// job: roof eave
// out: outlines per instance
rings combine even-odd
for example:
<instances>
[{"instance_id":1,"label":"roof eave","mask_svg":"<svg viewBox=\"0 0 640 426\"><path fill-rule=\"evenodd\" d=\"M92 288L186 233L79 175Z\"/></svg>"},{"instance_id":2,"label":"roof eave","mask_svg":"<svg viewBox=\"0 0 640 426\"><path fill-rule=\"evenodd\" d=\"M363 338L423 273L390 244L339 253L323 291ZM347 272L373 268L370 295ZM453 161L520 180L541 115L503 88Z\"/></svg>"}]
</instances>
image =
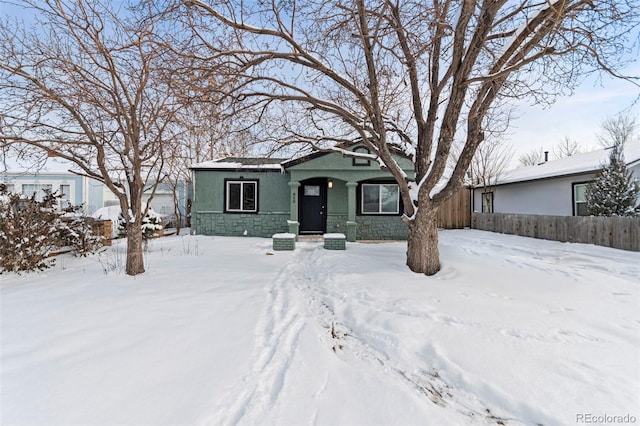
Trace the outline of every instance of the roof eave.
<instances>
[{"instance_id":1,"label":"roof eave","mask_svg":"<svg viewBox=\"0 0 640 426\"><path fill-rule=\"evenodd\" d=\"M594 169L582 171L563 174L526 179L510 181L508 182L498 182L491 185L487 185L487 187L492 187L506 185L516 184L530 182L560 178L564 178L588 174L592 174L600 172L603 169L599 168L598 169ZM478 185L474 185L473 188L481 188L485 185L480 184Z\"/></svg>"},{"instance_id":2,"label":"roof eave","mask_svg":"<svg viewBox=\"0 0 640 426\"><path fill-rule=\"evenodd\" d=\"M281 165L279 168L251 167L239 167L235 168L225 167L217 167L201 166L203 167L195 166L191 166L190 169L196 171L216 171L239 172L274 172L281 173L285 170Z\"/></svg>"}]
</instances>

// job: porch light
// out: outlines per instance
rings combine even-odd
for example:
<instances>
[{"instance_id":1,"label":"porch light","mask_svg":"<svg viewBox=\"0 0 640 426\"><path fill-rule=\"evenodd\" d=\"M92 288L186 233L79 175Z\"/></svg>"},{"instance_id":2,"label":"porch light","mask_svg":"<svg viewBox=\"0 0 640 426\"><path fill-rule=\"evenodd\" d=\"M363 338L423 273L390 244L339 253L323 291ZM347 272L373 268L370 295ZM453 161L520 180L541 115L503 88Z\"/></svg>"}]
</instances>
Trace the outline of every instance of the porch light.
<instances>
[{"instance_id":1,"label":"porch light","mask_svg":"<svg viewBox=\"0 0 640 426\"><path fill-rule=\"evenodd\" d=\"M328 188L331 189L333 188L333 181L328 181Z\"/></svg>"}]
</instances>

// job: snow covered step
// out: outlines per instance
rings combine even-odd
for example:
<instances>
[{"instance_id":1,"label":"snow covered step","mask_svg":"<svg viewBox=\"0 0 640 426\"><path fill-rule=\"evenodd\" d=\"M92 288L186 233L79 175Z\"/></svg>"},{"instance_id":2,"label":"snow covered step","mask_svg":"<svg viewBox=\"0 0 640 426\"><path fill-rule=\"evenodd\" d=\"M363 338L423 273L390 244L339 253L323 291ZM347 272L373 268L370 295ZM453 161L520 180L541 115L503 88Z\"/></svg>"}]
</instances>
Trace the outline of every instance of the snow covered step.
<instances>
[{"instance_id":1,"label":"snow covered step","mask_svg":"<svg viewBox=\"0 0 640 426\"><path fill-rule=\"evenodd\" d=\"M273 251L295 250L295 241L296 235L292 233L279 233L272 236L273 242Z\"/></svg>"},{"instance_id":2,"label":"snow covered step","mask_svg":"<svg viewBox=\"0 0 640 426\"><path fill-rule=\"evenodd\" d=\"M346 250L346 238L345 234L339 233L331 233L323 235L324 243L324 248L328 250Z\"/></svg>"}]
</instances>

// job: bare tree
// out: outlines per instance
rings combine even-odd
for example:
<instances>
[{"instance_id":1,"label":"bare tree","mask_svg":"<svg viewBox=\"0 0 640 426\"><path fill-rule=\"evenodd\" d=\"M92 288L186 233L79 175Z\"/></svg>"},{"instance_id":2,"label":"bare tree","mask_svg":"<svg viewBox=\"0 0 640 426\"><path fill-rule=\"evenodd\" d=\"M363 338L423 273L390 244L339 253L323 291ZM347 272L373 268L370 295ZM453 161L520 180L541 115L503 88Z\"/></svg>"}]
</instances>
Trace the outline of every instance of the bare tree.
<instances>
[{"instance_id":1,"label":"bare tree","mask_svg":"<svg viewBox=\"0 0 640 426\"><path fill-rule=\"evenodd\" d=\"M518 163L522 166L529 166L536 165L540 164L544 162L545 155L548 155L548 151L545 151L541 146L540 148L533 150L519 156L518 159Z\"/></svg>"},{"instance_id":2,"label":"bare tree","mask_svg":"<svg viewBox=\"0 0 640 426\"><path fill-rule=\"evenodd\" d=\"M237 66L244 80L230 96L262 109L264 117L278 117L279 140L283 143L304 141L317 149L332 149L351 156L339 144L360 139L371 150L371 156L390 171L399 186L409 230L407 264L411 270L431 275L440 270L436 216L437 208L461 186L464 176L487 129L487 120L502 99L530 97L538 102L549 101L574 85L582 72L601 68L615 74L632 31L637 27L639 8L636 1L603 0L473 1L441 0L424 1L402 0L299 0L291 2L254 2L182 0L194 20L210 18L208 26L192 26L202 48L207 48L209 58L225 57L229 64ZM232 51L215 43L202 28L222 30L241 45ZM394 147L403 150L414 159L415 176L407 176L393 158ZM463 148L448 178L445 174L454 139L463 140Z\"/></svg>"},{"instance_id":3,"label":"bare tree","mask_svg":"<svg viewBox=\"0 0 640 426\"><path fill-rule=\"evenodd\" d=\"M117 196L127 224L127 250L126 273L132 276L144 272L141 224L149 206L141 203L144 190L153 196L160 179L175 127L170 125L180 107L175 100L172 71L166 64L175 65L175 59L168 56L170 52L153 42L158 23L150 10L140 5L134 8L120 2L77 0L24 1L18 2L36 17L40 28L26 31L23 26L6 20L0 23L0 115L3 125L0 131L0 143L18 148L26 146L53 153L76 164L85 175L102 182Z\"/></svg>"},{"instance_id":4,"label":"bare tree","mask_svg":"<svg viewBox=\"0 0 640 426\"><path fill-rule=\"evenodd\" d=\"M552 147L553 159L559 159L575 155L584 152L583 148L575 140L571 140L569 137L565 136L564 139ZM522 166L529 166L541 164L549 160L549 151L541 147L518 156L518 163Z\"/></svg>"},{"instance_id":5,"label":"bare tree","mask_svg":"<svg viewBox=\"0 0 640 426\"><path fill-rule=\"evenodd\" d=\"M633 134L633 121L629 116L619 116L623 118L608 119L602 126L604 134L597 137L602 146L606 147L610 146L612 140L616 140L620 138L625 138L627 134ZM588 151L576 141L566 136L552 148L553 159L559 159L569 157ZM548 160L549 151L545 151L541 146L539 149L533 150L519 156L518 161L521 166L528 166L540 164ZM621 134L621 128L625 129ZM626 132L631 129L631 133Z\"/></svg>"},{"instance_id":6,"label":"bare tree","mask_svg":"<svg viewBox=\"0 0 640 426\"><path fill-rule=\"evenodd\" d=\"M498 181L505 171L509 168L513 155L513 148L501 138L496 137L494 138L487 138L478 148L472 160L468 173L472 185L481 185L483 196L483 204L487 206L492 206L492 202L489 198L492 191ZM492 213L492 211L486 211L485 212Z\"/></svg>"},{"instance_id":7,"label":"bare tree","mask_svg":"<svg viewBox=\"0 0 640 426\"><path fill-rule=\"evenodd\" d=\"M605 148L615 147L620 152L622 152L625 144L633 139L636 133L638 126L637 119L631 115L623 113L611 118L604 120L601 126L601 133L597 137L600 144Z\"/></svg>"},{"instance_id":8,"label":"bare tree","mask_svg":"<svg viewBox=\"0 0 640 426\"><path fill-rule=\"evenodd\" d=\"M229 120L225 120L218 109L219 101L210 99L206 102L193 103L181 111L178 118L182 131L175 135L171 148L171 153L167 156L162 181L172 190L174 213L176 220L176 230L179 235L183 219L182 207L187 207L185 213L188 217L190 206L190 200L187 200L187 206L180 206L180 191L187 192L192 180L190 165L232 155L246 156L250 148L246 139L232 131Z\"/></svg>"},{"instance_id":9,"label":"bare tree","mask_svg":"<svg viewBox=\"0 0 640 426\"><path fill-rule=\"evenodd\" d=\"M553 151L554 157L557 159L564 158L576 155L585 152L583 148L579 144L576 140L571 139L566 135L558 144L554 146Z\"/></svg>"}]
</instances>

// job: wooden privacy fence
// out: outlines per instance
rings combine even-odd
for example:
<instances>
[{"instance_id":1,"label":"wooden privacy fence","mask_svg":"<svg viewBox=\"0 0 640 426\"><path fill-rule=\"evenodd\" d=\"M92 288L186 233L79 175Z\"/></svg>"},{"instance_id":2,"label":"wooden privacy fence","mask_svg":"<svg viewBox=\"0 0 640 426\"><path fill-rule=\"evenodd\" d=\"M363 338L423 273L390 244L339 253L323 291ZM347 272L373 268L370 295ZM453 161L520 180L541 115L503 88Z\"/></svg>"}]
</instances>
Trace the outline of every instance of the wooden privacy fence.
<instances>
[{"instance_id":1,"label":"wooden privacy fence","mask_svg":"<svg viewBox=\"0 0 640 426\"><path fill-rule=\"evenodd\" d=\"M471 226L471 191L467 188L461 188L456 192L442 205L438 208L437 219L438 227L446 229L460 229Z\"/></svg>"},{"instance_id":2,"label":"wooden privacy fence","mask_svg":"<svg viewBox=\"0 0 640 426\"><path fill-rule=\"evenodd\" d=\"M586 243L633 251L640 251L640 217L616 217L528 215L495 213L472 213L472 228L477 229L529 237L566 242Z\"/></svg>"}]
</instances>

